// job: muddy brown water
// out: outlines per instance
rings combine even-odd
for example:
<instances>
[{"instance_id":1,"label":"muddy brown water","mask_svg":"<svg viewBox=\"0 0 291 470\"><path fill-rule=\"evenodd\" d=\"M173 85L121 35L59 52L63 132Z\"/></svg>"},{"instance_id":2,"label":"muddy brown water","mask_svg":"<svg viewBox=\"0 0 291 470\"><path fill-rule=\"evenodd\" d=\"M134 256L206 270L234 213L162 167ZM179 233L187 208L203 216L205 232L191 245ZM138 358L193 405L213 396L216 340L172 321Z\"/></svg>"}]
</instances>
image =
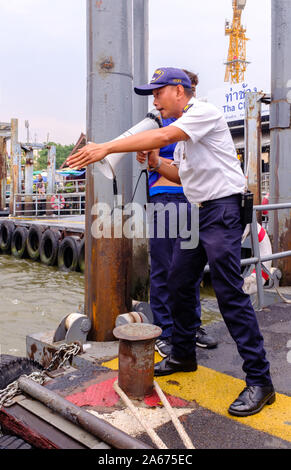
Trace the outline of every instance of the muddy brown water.
<instances>
[{"instance_id":1,"label":"muddy brown water","mask_svg":"<svg viewBox=\"0 0 291 470\"><path fill-rule=\"evenodd\" d=\"M17 356L26 356L26 336L33 333L55 330L65 315L78 311L79 306L84 304L84 275L76 272L68 273L59 271L57 268L44 266L40 263L25 259L21 260L17 259L12 256L0 255L0 354L9 354ZM220 315L215 309L215 300L208 295L212 292L202 290L203 325L220 319Z\"/></svg>"}]
</instances>

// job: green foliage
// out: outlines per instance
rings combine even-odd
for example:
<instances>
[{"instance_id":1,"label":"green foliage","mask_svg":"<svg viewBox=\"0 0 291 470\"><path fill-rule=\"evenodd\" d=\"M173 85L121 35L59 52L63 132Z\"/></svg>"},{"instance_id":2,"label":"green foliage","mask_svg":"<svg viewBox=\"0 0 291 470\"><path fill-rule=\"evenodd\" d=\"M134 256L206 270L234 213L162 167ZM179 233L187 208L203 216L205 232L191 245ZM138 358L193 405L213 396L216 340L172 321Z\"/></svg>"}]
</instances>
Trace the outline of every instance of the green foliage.
<instances>
[{"instance_id":1,"label":"green foliage","mask_svg":"<svg viewBox=\"0 0 291 470\"><path fill-rule=\"evenodd\" d=\"M74 144L68 145L62 145L51 142L47 145L55 145L56 147L56 169L59 169L60 167L69 155L74 147ZM36 171L45 170L47 167L48 150L46 149L40 151L38 160L35 163L34 168Z\"/></svg>"}]
</instances>

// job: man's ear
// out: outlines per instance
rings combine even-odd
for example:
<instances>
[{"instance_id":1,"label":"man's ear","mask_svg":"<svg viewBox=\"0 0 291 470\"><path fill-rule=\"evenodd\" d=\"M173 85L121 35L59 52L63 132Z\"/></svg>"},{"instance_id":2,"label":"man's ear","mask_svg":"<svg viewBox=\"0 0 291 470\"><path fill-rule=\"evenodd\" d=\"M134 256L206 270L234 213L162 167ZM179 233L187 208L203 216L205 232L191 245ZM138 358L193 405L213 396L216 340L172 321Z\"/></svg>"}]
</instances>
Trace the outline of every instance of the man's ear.
<instances>
[{"instance_id":1,"label":"man's ear","mask_svg":"<svg viewBox=\"0 0 291 470\"><path fill-rule=\"evenodd\" d=\"M185 95L185 91L183 86L181 85L177 85L176 88L176 93L178 98L180 98L184 96Z\"/></svg>"}]
</instances>

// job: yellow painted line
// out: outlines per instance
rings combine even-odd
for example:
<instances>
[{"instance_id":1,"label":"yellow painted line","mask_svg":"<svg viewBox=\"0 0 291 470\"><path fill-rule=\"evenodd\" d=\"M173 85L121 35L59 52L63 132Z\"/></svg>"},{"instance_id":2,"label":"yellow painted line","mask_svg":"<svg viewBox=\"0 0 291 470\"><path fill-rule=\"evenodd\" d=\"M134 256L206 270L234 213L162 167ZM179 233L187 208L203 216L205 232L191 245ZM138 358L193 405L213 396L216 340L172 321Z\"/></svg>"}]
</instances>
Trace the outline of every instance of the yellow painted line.
<instances>
[{"instance_id":1,"label":"yellow painted line","mask_svg":"<svg viewBox=\"0 0 291 470\"><path fill-rule=\"evenodd\" d=\"M260 413L252 416L241 418L231 416L227 411L230 404L234 401L245 386L245 382L241 380L220 372L199 365L197 372L183 373L176 373L169 376L156 378L163 391L177 397L190 401L195 401L202 407L252 428L280 438L291 443L291 397L282 394L276 393L276 402L270 406L266 405ZM114 370L118 370L118 358L103 364L103 365ZM156 353L155 360L157 362L161 360L160 356Z\"/></svg>"}]
</instances>

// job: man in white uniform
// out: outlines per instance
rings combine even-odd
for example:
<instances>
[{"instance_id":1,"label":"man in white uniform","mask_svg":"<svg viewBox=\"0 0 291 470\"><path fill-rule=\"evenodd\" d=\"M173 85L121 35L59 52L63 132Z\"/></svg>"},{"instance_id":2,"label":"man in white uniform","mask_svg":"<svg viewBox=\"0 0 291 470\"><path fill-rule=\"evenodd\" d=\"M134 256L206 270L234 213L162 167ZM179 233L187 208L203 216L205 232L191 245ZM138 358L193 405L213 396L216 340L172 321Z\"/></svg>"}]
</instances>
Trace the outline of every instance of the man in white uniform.
<instances>
[{"instance_id":1,"label":"man in white uniform","mask_svg":"<svg viewBox=\"0 0 291 470\"><path fill-rule=\"evenodd\" d=\"M193 298L189 296L190 288L199 281L208 260L212 282L224 320L242 358L247 386L229 408L230 413L237 416L246 416L258 413L265 405L275 402L275 394L263 345L263 340L250 299L242 290L243 280L240 274L241 237L243 230L240 213L241 199L245 182L228 127L220 111L211 104L197 101L193 97L190 80L182 70L173 68L159 68L154 74L150 84L135 88L135 92L141 95L154 94L154 104L164 119L172 117L178 119L169 126L159 129L145 132L116 141L99 144L90 144L68 159L68 165L81 168L91 163L101 160L108 155L114 153L143 151L149 149L149 167L170 180L183 185L185 194L190 203L199 205L199 246L194 249L181 249L181 238L176 240L169 277L170 305L174 322L172 337L172 354L155 366L155 376L167 375L180 371L187 372L197 370L195 347L195 332L191 326L193 322ZM174 165L160 159L156 150L178 141L174 157Z\"/></svg>"}]
</instances>

